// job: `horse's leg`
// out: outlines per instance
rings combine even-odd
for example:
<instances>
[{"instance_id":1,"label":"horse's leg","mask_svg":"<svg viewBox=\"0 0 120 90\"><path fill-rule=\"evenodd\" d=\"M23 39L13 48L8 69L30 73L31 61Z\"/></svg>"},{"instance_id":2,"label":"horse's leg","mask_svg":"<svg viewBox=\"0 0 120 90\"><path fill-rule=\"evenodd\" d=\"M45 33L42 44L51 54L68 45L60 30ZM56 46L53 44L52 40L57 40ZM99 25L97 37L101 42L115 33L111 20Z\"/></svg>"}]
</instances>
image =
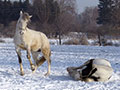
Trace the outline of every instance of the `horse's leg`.
<instances>
[{"instance_id":1,"label":"horse's leg","mask_svg":"<svg viewBox=\"0 0 120 90\"><path fill-rule=\"evenodd\" d=\"M47 76L50 74L51 65L51 61L50 56L47 60L48 66L48 70L46 74L44 75Z\"/></svg>"},{"instance_id":2,"label":"horse's leg","mask_svg":"<svg viewBox=\"0 0 120 90\"><path fill-rule=\"evenodd\" d=\"M81 69L91 63L92 63L93 60L92 59L87 61L84 63L84 64L78 67L70 67L73 69Z\"/></svg>"},{"instance_id":3,"label":"horse's leg","mask_svg":"<svg viewBox=\"0 0 120 90\"><path fill-rule=\"evenodd\" d=\"M44 75L47 76L50 74L51 63L50 54L51 56L51 51L47 48L43 49L42 50L43 55L47 61L48 65L48 70L46 74Z\"/></svg>"},{"instance_id":4,"label":"horse's leg","mask_svg":"<svg viewBox=\"0 0 120 90\"><path fill-rule=\"evenodd\" d=\"M17 47L16 51L18 58L20 66L20 73L23 77L24 74L22 62L20 49L18 48Z\"/></svg>"},{"instance_id":5,"label":"horse's leg","mask_svg":"<svg viewBox=\"0 0 120 90\"><path fill-rule=\"evenodd\" d=\"M27 51L27 57L29 61L31 66L31 70L33 71L37 69L36 68L34 64L32 62L30 54L31 52L29 48Z\"/></svg>"}]
</instances>

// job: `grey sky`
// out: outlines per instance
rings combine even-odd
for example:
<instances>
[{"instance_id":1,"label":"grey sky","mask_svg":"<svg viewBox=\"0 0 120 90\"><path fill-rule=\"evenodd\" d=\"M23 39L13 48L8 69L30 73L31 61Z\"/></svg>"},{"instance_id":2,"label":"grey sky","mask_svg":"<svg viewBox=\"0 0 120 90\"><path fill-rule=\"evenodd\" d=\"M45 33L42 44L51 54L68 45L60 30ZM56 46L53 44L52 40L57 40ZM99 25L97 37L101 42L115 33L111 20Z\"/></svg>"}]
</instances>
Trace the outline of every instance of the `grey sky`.
<instances>
[{"instance_id":1,"label":"grey sky","mask_svg":"<svg viewBox=\"0 0 120 90\"><path fill-rule=\"evenodd\" d=\"M77 7L78 14L79 13L80 13L84 11L85 7L93 6L97 6L99 2L99 0L75 0L77 1L77 5L76 3Z\"/></svg>"}]
</instances>

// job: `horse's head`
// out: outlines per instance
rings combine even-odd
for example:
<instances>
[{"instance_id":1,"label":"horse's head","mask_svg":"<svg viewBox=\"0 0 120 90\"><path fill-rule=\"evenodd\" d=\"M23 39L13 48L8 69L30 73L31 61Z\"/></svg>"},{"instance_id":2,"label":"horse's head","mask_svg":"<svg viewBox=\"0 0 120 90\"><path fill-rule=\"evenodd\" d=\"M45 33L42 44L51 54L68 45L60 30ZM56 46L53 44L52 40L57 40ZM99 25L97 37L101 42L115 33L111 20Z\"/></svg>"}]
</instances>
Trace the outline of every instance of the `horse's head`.
<instances>
[{"instance_id":1,"label":"horse's head","mask_svg":"<svg viewBox=\"0 0 120 90\"><path fill-rule=\"evenodd\" d=\"M17 25L19 28L25 29L26 28L28 23L30 20L31 17L33 17L26 12L24 12L20 11L20 16L18 20Z\"/></svg>"}]
</instances>

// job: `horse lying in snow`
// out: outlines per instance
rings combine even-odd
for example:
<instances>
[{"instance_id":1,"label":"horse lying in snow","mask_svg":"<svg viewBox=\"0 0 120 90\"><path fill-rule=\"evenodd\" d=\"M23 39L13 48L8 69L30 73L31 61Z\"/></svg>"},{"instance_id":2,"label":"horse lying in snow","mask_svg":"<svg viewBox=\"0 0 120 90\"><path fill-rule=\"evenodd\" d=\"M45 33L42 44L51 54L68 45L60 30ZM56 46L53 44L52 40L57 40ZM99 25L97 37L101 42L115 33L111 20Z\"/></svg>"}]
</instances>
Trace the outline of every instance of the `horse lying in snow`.
<instances>
[{"instance_id":1,"label":"horse lying in snow","mask_svg":"<svg viewBox=\"0 0 120 90\"><path fill-rule=\"evenodd\" d=\"M28 13L20 11L20 16L17 22L16 26L16 30L14 38L15 47L19 62L20 66L20 69L21 75L24 75L23 67L22 63L21 54L20 50L22 49L27 51L27 57L29 61L31 66L31 69L34 73L38 66L39 66L45 62L47 59L48 65L48 72L44 75L48 75L50 74L51 60L50 58L51 54L50 45L48 39L44 33L35 31L36 30L32 30L28 28L27 29L27 25L30 20L31 17L33 17L28 14ZM35 62L35 64L32 63L31 56L30 56L32 53L32 56ZM39 55L41 51L43 55L40 59L39 56Z\"/></svg>"},{"instance_id":2,"label":"horse lying in snow","mask_svg":"<svg viewBox=\"0 0 120 90\"><path fill-rule=\"evenodd\" d=\"M93 59L89 60L79 67L68 67L67 70L70 76L76 80L79 80L87 82L98 81L104 82L105 81L109 80L113 72L113 70L110 63L106 60L104 59Z\"/></svg>"}]
</instances>

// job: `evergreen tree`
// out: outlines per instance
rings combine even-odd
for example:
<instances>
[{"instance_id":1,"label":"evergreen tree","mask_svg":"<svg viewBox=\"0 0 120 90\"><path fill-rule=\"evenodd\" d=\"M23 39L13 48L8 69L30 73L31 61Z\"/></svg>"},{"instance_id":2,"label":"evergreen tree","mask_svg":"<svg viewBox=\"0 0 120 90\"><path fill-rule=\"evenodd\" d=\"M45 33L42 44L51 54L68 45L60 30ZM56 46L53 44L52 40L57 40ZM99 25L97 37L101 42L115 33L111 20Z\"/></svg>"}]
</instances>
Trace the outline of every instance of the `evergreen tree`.
<instances>
[{"instance_id":1,"label":"evergreen tree","mask_svg":"<svg viewBox=\"0 0 120 90\"><path fill-rule=\"evenodd\" d=\"M97 20L98 20L97 23L100 24L107 24L111 23L112 12L113 10L114 4L114 0L99 0L98 10L99 12L99 16Z\"/></svg>"},{"instance_id":2,"label":"evergreen tree","mask_svg":"<svg viewBox=\"0 0 120 90\"><path fill-rule=\"evenodd\" d=\"M120 27L120 17L119 19L120 15L120 0L99 0L98 10L99 12L99 16L97 20L98 20L97 23L99 24L106 25L107 23L107 25L112 27L115 28L115 29Z\"/></svg>"},{"instance_id":3,"label":"evergreen tree","mask_svg":"<svg viewBox=\"0 0 120 90\"><path fill-rule=\"evenodd\" d=\"M0 22L1 24L3 20L2 16L3 18L3 5L4 7L3 2L4 1L0 0Z\"/></svg>"},{"instance_id":4,"label":"evergreen tree","mask_svg":"<svg viewBox=\"0 0 120 90\"><path fill-rule=\"evenodd\" d=\"M26 12L30 11L31 7L32 9L30 2L29 4L29 0L27 0L23 2L22 1L22 0L12 2L9 0L3 0L5 1L0 0L0 23L4 24L6 27L11 21L15 21L19 18L19 14L20 10L26 11Z\"/></svg>"},{"instance_id":5,"label":"evergreen tree","mask_svg":"<svg viewBox=\"0 0 120 90\"><path fill-rule=\"evenodd\" d=\"M23 3L22 7L24 11L29 11L30 5L29 0L25 0Z\"/></svg>"},{"instance_id":6,"label":"evergreen tree","mask_svg":"<svg viewBox=\"0 0 120 90\"><path fill-rule=\"evenodd\" d=\"M14 1L12 9L12 15L15 17L10 17L14 20L17 20L19 17L19 13L21 9L22 11L22 6L21 8L22 4L22 3L23 2L19 1L20 2Z\"/></svg>"},{"instance_id":7,"label":"evergreen tree","mask_svg":"<svg viewBox=\"0 0 120 90\"><path fill-rule=\"evenodd\" d=\"M57 17L57 16L60 12L59 6L56 0L55 3L53 0L49 0L49 2L50 14L48 22L51 23L53 23Z\"/></svg>"},{"instance_id":8,"label":"evergreen tree","mask_svg":"<svg viewBox=\"0 0 120 90\"><path fill-rule=\"evenodd\" d=\"M10 1L4 0L3 2L3 6L1 7L2 11L2 13L1 13L2 15L1 20L2 18L1 23L3 23L6 27L8 24L11 20L11 13L12 3Z\"/></svg>"},{"instance_id":9,"label":"evergreen tree","mask_svg":"<svg viewBox=\"0 0 120 90\"><path fill-rule=\"evenodd\" d=\"M57 1L51 0L45 0L43 3L43 0L35 0L33 4L34 11L33 9L34 13L34 18L33 16L34 20L41 22L39 23L45 23L46 22L50 24L53 23L58 13L59 9L59 7Z\"/></svg>"},{"instance_id":10,"label":"evergreen tree","mask_svg":"<svg viewBox=\"0 0 120 90\"><path fill-rule=\"evenodd\" d=\"M114 5L112 13L111 24L115 27L120 27L120 0L114 0Z\"/></svg>"}]
</instances>

